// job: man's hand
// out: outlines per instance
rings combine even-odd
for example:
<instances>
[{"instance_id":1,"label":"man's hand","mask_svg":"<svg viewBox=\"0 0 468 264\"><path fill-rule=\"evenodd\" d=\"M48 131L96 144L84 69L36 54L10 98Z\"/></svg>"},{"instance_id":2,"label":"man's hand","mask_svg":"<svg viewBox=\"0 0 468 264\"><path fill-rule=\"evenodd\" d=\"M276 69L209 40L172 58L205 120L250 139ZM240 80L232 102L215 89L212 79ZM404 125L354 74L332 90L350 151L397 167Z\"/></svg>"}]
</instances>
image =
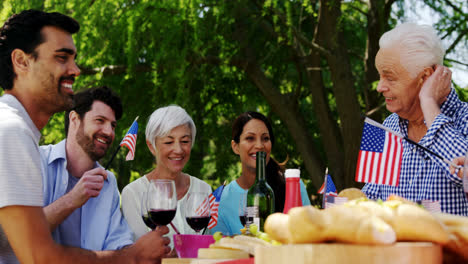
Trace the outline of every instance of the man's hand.
<instances>
[{"instance_id":1,"label":"man's hand","mask_svg":"<svg viewBox=\"0 0 468 264\"><path fill-rule=\"evenodd\" d=\"M450 92L451 76L451 71L447 67L440 65L436 65L435 70L423 83L420 91L419 96L421 107L423 112L427 127L429 128L432 124L438 114L440 114L440 107L446 99Z\"/></svg>"},{"instance_id":2,"label":"man's hand","mask_svg":"<svg viewBox=\"0 0 468 264\"><path fill-rule=\"evenodd\" d=\"M462 157L458 157L454 159L453 159L452 163L456 164L454 165L459 165L464 166L465 158L466 157L460 156ZM463 176L463 168L457 171L459 172L457 174L462 180ZM450 166L450 173L453 174L456 172L456 168L452 166Z\"/></svg>"},{"instance_id":3,"label":"man's hand","mask_svg":"<svg viewBox=\"0 0 468 264\"><path fill-rule=\"evenodd\" d=\"M168 237L164 237L163 235L168 233L169 229L165 226L158 226L155 230L149 232L141 237L131 246L125 249L129 251L128 253L134 256L135 261L138 263L160 263L162 258L167 256L167 255L171 250L169 246L170 240Z\"/></svg>"},{"instance_id":4,"label":"man's hand","mask_svg":"<svg viewBox=\"0 0 468 264\"><path fill-rule=\"evenodd\" d=\"M107 173L104 169L99 167L85 172L72 190L52 203L43 208L44 210L51 232L70 215L73 211L82 206L88 201L90 197L97 197L99 194L104 184L104 180L107 179Z\"/></svg>"},{"instance_id":5,"label":"man's hand","mask_svg":"<svg viewBox=\"0 0 468 264\"><path fill-rule=\"evenodd\" d=\"M83 174L80 179L71 191L66 195L69 195L73 204L77 209L87 202L89 198L98 196L104 184L104 180L107 179L107 172L102 168L98 167L88 171Z\"/></svg>"}]
</instances>

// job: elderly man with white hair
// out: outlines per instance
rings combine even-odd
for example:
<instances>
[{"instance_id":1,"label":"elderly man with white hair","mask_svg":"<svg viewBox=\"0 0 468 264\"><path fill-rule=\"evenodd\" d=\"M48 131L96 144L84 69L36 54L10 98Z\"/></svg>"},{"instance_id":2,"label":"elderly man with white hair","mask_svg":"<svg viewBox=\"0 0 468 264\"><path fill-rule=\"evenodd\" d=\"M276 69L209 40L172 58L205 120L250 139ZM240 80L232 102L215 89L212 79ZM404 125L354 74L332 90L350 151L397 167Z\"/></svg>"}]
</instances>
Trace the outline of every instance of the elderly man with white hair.
<instances>
[{"instance_id":1,"label":"elderly man with white hair","mask_svg":"<svg viewBox=\"0 0 468 264\"><path fill-rule=\"evenodd\" d=\"M464 155L468 147L468 104L459 99L454 89L450 87L451 75L450 70L442 65L445 51L433 27L411 23L404 23L383 34L379 42L380 49L376 57L376 67L381 77L377 89L385 98L386 106L389 111L393 113L383 122L385 126L406 136L416 142L449 160ZM403 140L403 153L399 183L398 187L366 183L363 190L370 199L386 199L390 195L395 194L413 201L431 200L440 203L442 212L468 216L468 201L463 189L462 181L456 174L451 174L449 165L427 152Z\"/></svg>"}]
</instances>

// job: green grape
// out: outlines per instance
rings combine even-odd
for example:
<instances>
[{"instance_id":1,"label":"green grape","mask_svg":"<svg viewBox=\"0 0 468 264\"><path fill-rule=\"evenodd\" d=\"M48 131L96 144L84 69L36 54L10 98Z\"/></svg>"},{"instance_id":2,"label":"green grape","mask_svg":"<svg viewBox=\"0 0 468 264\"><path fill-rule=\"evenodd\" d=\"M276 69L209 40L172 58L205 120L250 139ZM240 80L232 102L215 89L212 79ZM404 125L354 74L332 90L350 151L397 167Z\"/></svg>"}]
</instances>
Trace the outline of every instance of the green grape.
<instances>
[{"instance_id":1,"label":"green grape","mask_svg":"<svg viewBox=\"0 0 468 264\"><path fill-rule=\"evenodd\" d=\"M275 240L273 240L272 239L271 244L275 246L282 245L282 243Z\"/></svg>"},{"instance_id":2,"label":"green grape","mask_svg":"<svg viewBox=\"0 0 468 264\"><path fill-rule=\"evenodd\" d=\"M215 241L219 241L223 236L222 232L218 232L220 231L216 232L213 234L213 237Z\"/></svg>"},{"instance_id":3,"label":"green grape","mask_svg":"<svg viewBox=\"0 0 468 264\"><path fill-rule=\"evenodd\" d=\"M263 232L259 232L259 235L257 237L267 242L270 242L271 240L268 235L268 234Z\"/></svg>"},{"instance_id":4,"label":"green grape","mask_svg":"<svg viewBox=\"0 0 468 264\"><path fill-rule=\"evenodd\" d=\"M258 231L258 226L255 224L251 224L249 227L249 231L252 235L256 236Z\"/></svg>"}]
</instances>

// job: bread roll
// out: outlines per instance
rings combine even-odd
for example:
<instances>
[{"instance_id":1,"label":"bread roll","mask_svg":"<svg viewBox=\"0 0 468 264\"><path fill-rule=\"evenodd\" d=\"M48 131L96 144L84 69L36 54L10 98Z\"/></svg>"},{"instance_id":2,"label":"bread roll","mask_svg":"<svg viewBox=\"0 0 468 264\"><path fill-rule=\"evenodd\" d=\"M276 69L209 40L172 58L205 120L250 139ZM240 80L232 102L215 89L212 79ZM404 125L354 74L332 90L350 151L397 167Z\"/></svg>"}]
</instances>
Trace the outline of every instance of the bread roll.
<instances>
[{"instance_id":1,"label":"bread roll","mask_svg":"<svg viewBox=\"0 0 468 264\"><path fill-rule=\"evenodd\" d=\"M284 244L285 244L289 243L291 239L290 237L291 235L289 229L289 220L290 216L287 214L279 213L275 213L268 216L265 222L264 227L265 232L268 234L271 239L275 240Z\"/></svg>"},{"instance_id":2,"label":"bread roll","mask_svg":"<svg viewBox=\"0 0 468 264\"><path fill-rule=\"evenodd\" d=\"M348 202L349 201L360 198L367 198L367 197L360 189L356 188L346 188L348 189L344 189L337 195L340 197L344 197L348 198Z\"/></svg>"},{"instance_id":3,"label":"bread roll","mask_svg":"<svg viewBox=\"0 0 468 264\"><path fill-rule=\"evenodd\" d=\"M418 206L407 204L400 204L395 210L395 215L392 224L392 226L396 233L398 241L429 241L441 244L446 244L449 240L449 235L442 224L437 220L426 210Z\"/></svg>"},{"instance_id":4,"label":"bread roll","mask_svg":"<svg viewBox=\"0 0 468 264\"><path fill-rule=\"evenodd\" d=\"M327 239L324 235L325 228L329 226L329 221L327 215L320 210L312 206L305 206L301 207L295 207L289 210L289 219L288 224L290 235L290 242L295 243L317 243L325 241Z\"/></svg>"},{"instance_id":5,"label":"bread roll","mask_svg":"<svg viewBox=\"0 0 468 264\"><path fill-rule=\"evenodd\" d=\"M393 244L396 240L396 236L394 231L390 225L377 216L359 207L337 206L325 210L332 220L329 227L325 229L325 233L324 236L328 239L349 243L372 244Z\"/></svg>"},{"instance_id":6,"label":"bread roll","mask_svg":"<svg viewBox=\"0 0 468 264\"><path fill-rule=\"evenodd\" d=\"M433 216L443 223L448 226L468 226L468 217L455 215L451 214L443 213L434 213Z\"/></svg>"}]
</instances>

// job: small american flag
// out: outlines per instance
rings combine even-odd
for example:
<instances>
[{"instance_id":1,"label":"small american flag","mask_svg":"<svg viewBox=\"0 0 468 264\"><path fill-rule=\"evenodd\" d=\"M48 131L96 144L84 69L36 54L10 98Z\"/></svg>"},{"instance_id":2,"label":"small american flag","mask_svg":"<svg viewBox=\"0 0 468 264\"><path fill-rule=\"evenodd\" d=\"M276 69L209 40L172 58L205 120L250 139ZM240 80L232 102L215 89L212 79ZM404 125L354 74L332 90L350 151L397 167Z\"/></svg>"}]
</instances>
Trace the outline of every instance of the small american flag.
<instances>
[{"instance_id":1,"label":"small american flag","mask_svg":"<svg viewBox=\"0 0 468 264\"><path fill-rule=\"evenodd\" d=\"M211 216L210 221L207 228L211 229L217 225L218 219L218 210L219 204L223 190L224 190L225 185L224 184L219 187L212 193L209 196L209 201L211 213Z\"/></svg>"},{"instance_id":2,"label":"small american flag","mask_svg":"<svg viewBox=\"0 0 468 264\"><path fill-rule=\"evenodd\" d=\"M403 152L402 138L385 128L380 124L370 119L366 118L364 126L356 171L355 181L362 182L398 186L400 173L402 156Z\"/></svg>"},{"instance_id":3,"label":"small american flag","mask_svg":"<svg viewBox=\"0 0 468 264\"><path fill-rule=\"evenodd\" d=\"M325 178L324 182L321 187L318 191L319 194L324 194L333 196L337 196L337 191L335 186L330 175L328 173Z\"/></svg>"},{"instance_id":4,"label":"small american flag","mask_svg":"<svg viewBox=\"0 0 468 264\"><path fill-rule=\"evenodd\" d=\"M323 208L327 208L328 198L329 197L335 197L338 195L337 192L336 188L333 182L331 177L328 173L328 168L327 168L325 177L324 182L318 191L319 194L323 194L322 207Z\"/></svg>"},{"instance_id":5,"label":"small american flag","mask_svg":"<svg viewBox=\"0 0 468 264\"><path fill-rule=\"evenodd\" d=\"M127 133L123 139L120 144L120 146L124 146L128 148L130 150L129 151L126 157L126 161L131 160L133 160L135 155L136 141L137 139L138 125L137 121L138 117L137 117L131 126Z\"/></svg>"}]
</instances>

